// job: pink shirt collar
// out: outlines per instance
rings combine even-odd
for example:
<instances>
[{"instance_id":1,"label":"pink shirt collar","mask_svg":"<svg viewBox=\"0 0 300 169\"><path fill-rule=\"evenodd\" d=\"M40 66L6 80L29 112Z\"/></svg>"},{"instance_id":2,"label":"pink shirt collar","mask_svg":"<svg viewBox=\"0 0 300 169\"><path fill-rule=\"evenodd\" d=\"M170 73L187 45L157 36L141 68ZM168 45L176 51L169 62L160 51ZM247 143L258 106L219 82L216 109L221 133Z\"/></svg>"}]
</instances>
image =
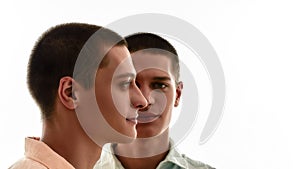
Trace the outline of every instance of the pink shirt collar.
<instances>
[{"instance_id":1,"label":"pink shirt collar","mask_svg":"<svg viewBox=\"0 0 300 169\"><path fill-rule=\"evenodd\" d=\"M44 142L40 141L40 138L36 137L29 137L25 138L25 156L30 159L34 160L46 166L47 168L52 169L75 169L70 163L54 151L46 144Z\"/></svg>"}]
</instances>

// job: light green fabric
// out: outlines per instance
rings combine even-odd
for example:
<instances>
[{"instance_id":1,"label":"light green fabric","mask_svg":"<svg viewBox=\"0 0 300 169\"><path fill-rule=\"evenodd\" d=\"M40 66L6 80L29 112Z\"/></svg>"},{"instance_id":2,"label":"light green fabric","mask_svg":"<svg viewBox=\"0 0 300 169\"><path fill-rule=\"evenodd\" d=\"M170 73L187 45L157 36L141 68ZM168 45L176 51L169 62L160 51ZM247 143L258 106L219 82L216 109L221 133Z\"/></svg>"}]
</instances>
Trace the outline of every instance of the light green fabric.
<instances>
[{"instance_id":1,"label":"light green fabric","mask_svg":"<svg viewBox=\"0 0 300 169\"><path fill-rule=\"evenodd\" d=\"M196 161L191 159L187 157L183 154L181 154L175 149L177 148L171 148L167 156L164 160L160 162L156 169L213 169L213 168L199 161ZM124 169L124 168L120 162L112 152L113 152L113 145L109 145L109 146L108 150L103 150L102 153L100 160L98 161L94 167L94 169ZM173 144L171 140L171 142L171 146L169 147L173 147L172 144Z\"/></svg>"}]
</instances>

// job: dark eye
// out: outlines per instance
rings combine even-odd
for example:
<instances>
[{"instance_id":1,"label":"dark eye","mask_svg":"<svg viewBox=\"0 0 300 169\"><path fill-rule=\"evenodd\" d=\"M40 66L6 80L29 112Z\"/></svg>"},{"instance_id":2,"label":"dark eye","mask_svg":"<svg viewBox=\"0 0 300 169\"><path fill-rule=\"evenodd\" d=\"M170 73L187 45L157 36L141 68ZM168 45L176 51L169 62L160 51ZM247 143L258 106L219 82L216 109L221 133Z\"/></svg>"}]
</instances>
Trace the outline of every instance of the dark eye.
<instances>
[{"instance_id":1,"label":"dark eye","mask_svg":"<svg viewBox=\"0 0 300 169\"><path fill-rule=\"evenodd\" d=\"M168 87L169 86L163 83L155 82L157 83L152 83L151 86L153 89L164 89Z\"/></svg>"}]
</instances>

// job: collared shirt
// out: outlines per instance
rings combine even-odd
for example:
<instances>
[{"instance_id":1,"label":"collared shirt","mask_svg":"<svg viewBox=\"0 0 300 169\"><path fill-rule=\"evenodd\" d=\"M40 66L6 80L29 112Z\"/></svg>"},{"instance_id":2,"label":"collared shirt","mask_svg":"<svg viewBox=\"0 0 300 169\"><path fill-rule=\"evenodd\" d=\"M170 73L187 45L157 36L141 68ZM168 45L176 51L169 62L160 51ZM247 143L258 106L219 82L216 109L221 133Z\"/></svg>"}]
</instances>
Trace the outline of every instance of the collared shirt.
<instances>
[{"instance_id":1,"label":"collared shirt","mask_svg":"<svg viewBox=\"0 0 300 169\"><path fill-rule=\"evenodd\" d=\"M10 169L75 169L71 164L58 154L55 152L47 145L43 142L38 139L40 138L35 138L31 137L33 138L25 138L25 157L18 161L9 168Z\"/></svg>"},{"instance_id":2,"label":"collared shirt","mask_svg":"<svg viewBox=\"0 0 300 169\"><path fill-rule=\"evenodd\" d=\"M196 161L189 158L184 155L185 154L181 154L174 148L170 148L169 152L165 159L159 163L159 165L155 168L158 169L213 169L213 168L199 161ZM110 146L109 151L102 151L101 157L96 164L95 163L94 169L124 169L124 168L121 163L114 154L113 151L113 146L112 144L108 145ZM172 147L173 142L172 141L170 142L171 146L169 147Z\"/></svg>"}]
</instances>

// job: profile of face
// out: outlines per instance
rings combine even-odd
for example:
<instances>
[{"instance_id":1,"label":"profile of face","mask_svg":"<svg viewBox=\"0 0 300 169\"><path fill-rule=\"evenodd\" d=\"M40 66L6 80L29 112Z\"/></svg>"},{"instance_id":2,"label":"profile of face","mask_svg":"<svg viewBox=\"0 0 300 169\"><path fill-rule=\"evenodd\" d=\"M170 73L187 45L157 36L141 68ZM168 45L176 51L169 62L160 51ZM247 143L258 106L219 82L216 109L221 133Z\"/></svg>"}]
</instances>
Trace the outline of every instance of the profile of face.
<instances>
[{"instance_id":1,"label":"profile of face","mask_svg":"<svg viewBox=\"0 0 300 169\"><path fill-rule=\"evenodd\" d=\"M136 76L136 72L133 66L130 54L128 50L125 46L113 46L105 56L108 60L106 65L98 69L95 78L95 84L93 88L88 90L82 90L81 95L81 104L76 111L77 115L82 127L92 140L97 143L102 145L104 143L111 142L124 143L132 141L136 137L137 133L135 128L137 123L138 109L144 108L146 105L146 100L136 85L135 80Z\"/></svg>"},{"instance_id":2,"label":"profile of face","mask_svg":"<svg viewBox=\"0 0 300 169\"><path fill-rule=\"evenodd\" d=\"M137 131L137 138L148 138L156 136L162 133L168 129L171 118L171 114L174 107L178 106L182 88L182 82L176 85L175 80L172 69L172 63L169 57L165 55L161 54L140 51L132 53L132 57L133 63L137 72L136 83L139 88L146 99L148 104L145 108L139 110L138 123L136 127Z\"/></svg>"}]
</instances>

